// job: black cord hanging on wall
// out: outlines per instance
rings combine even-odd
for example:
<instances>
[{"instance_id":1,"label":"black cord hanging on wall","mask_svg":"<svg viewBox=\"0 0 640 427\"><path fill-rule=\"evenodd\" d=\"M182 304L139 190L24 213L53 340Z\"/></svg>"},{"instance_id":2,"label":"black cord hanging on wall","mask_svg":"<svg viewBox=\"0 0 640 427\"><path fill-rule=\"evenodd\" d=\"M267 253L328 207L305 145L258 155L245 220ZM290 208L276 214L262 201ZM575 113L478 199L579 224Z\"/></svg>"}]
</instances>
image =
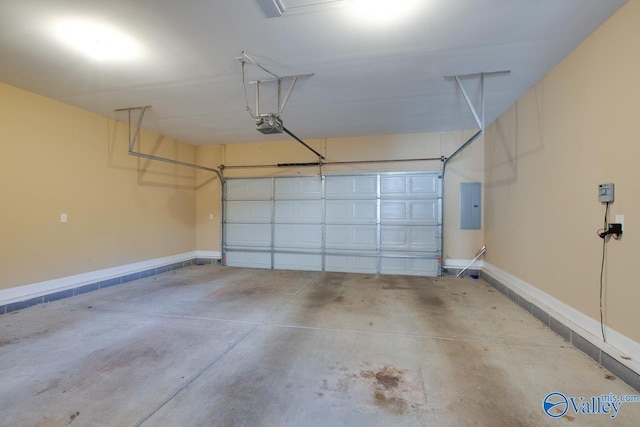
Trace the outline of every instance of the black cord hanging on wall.
<instances>
[{"instance_id":1,"label":"black cord hanging on wall","mask_svg":"<svg viewBox=\"0 0 640 427\"><path fill-rule=\"evenodd\" d=\"M605 324L604 319L604 299L606 258L607 244L611 235L608 232L610 206L610 202L606 202L603 228L598 231L598 236L603 239L602 252L600 279L600 288L599 301L600 317L601 331L603 340L606 344Z\"/></svg>"}]
</instances>

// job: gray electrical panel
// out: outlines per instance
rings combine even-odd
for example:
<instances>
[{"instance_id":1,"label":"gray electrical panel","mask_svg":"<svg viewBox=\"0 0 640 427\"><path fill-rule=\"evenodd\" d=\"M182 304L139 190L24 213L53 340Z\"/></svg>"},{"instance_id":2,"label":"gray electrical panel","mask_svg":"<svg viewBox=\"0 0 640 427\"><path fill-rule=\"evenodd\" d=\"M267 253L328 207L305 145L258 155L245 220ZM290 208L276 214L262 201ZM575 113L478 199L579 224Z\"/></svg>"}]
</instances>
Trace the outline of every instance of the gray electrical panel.
<instances>
[{"instance_id":1,"label":"gray electrical panel","mask_svg":"<svg viewBox=\"0 0 640 427\"><path fill-rule=\"evenodd\" d=\"M481 230L481 183L477 182L473 183L461 183L460 186L461 201L460 210L460 228L463 230Z\"/></svg>"},{"instance_id":2,"label":"gray electrical panel","mask_svg":"<svg viewBox=\"0 0 640 427\"><path fill-rule=\"evenodd\" d=\"M614 183L605 183L599 185L599 192L598 194L599 202L604 203L609 203L614 202Z\"/></svg>"}]
</instances>

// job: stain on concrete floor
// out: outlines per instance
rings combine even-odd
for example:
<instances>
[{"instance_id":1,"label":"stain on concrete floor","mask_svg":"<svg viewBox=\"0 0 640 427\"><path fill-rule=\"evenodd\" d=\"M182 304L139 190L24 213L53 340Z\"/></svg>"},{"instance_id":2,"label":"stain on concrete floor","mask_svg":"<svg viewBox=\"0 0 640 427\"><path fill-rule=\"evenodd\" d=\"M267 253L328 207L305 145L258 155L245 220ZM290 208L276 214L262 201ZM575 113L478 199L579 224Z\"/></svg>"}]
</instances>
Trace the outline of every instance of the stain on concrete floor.
<instances>
[{"instance_id":1,"label":"stain on concrete floor","mask_svg":"<svg viewBox=\"0 0 640 427\"><path fill-rule=\"evenodd\" d=\"M384 367L376 371L360 371L360 377L372 380L373 398L375 405L385 410L394 414L401 414L405 412L408 405L406 401L402 396L402 391L398 389L404 379L405 372L386 364Z\"/></svg>"}]
</instances>

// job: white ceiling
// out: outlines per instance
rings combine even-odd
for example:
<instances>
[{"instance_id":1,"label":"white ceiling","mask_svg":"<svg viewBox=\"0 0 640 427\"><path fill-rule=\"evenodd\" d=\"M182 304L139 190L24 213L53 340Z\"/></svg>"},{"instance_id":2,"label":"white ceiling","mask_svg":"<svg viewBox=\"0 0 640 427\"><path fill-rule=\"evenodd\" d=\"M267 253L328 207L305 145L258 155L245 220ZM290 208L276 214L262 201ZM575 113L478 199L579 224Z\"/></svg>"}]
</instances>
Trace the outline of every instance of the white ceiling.
<instances>
[{"instance_id":1,"label":"white ceiling","mask_svg":"<svg viewBox=\"0 0 640 427\"><path fill-rule=\"evenodd\" d=\"M326 0L280 0L288 8L282 16L270 18L264 0L2 0L0 7L0 81L110 117L125 120L126 113L113 113L116 108L151 105L142 125L187 142L203 144L282 140L282 135L266 136L256 131L254 121L246 111L240 62L236 58L244 51L261 64L279 75L315 73L313 77L299 80L282 115L286 127L304 139L475 129L475 121L454 82L443 77L511 69L510 76L487 78L485 87L486 117L488 125L627 1L623 0L423 0L419 9L398 25L379 26L363 24L350 13L349 0L339 0L313 6ZM60 44L49 31L54 20L71 17L85 18L110 25L136 39L145 53L135 60L110 63L90 60ZM275 99L263 94L262 112L275 112ZM463 81L476 102L479 92L478 80ZM249 79L270 77L249 66ZM252 105L254 89L248 87Z\"/></svg>"}]
</instances>

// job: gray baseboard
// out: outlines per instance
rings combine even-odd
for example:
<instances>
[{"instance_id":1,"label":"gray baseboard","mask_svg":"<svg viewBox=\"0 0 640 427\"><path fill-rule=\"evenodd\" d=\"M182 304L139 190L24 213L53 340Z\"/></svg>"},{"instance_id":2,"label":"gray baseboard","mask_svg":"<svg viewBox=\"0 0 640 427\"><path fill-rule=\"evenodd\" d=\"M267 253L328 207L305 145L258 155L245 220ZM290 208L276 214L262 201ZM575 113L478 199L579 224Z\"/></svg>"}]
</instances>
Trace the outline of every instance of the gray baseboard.
<instances>
[{"instance_id":1,"label":"gray baseboard","mask_svg":"<svg viewBox=\"0 0 640 427\"><path fill-rule=\"evenodd\" d=\"M459 272L463 270L463 268L455 267L444 267L443 270L443 275L448 276L456 276ZM472 268L468 268L470 269L465 270L462 276L461 277L481 276L481 271L478 269Z\"/></svg>"},{"instance_id":2,"label":"gray baseboard","mask_svg":"<svg viewBox=\"0 0 640 427\"><path fill-rule=\"evenodd\" d=\"M195 260L195 264L198 265L217 265L221 264L219 259L205 258L196 258Z\"/></svg>"},{"instance_id":3,"label":"gray baseboard","mask_svg":"<svg viewBox=\"0 0 640 427\"><path fill-rule=\"evenodd\" d=\"M539 320L575 347L583 352L630 386L640 393L640 374L631 369L616 359L606 352L590 342L575 331L552 316L544 310L521 296L482 270L480 273L481 278Z\"/></svg>"},{"instance_id":4,"label":"gray baseboard","mask_svg":"<svg viewBox=\"0 0 640 427\"><path fill-rule=\"evenodd\" d=\"M184 261L142 271L84 285L74 288L56 292L7 304L0 305L0 315L9 313L35 306L41 304L63 299L109 287L126 283L148 277L179 269L193 265L203 265L218 264L220 260L204 258L196 258Z\"/></svg>"}]
</instances>

